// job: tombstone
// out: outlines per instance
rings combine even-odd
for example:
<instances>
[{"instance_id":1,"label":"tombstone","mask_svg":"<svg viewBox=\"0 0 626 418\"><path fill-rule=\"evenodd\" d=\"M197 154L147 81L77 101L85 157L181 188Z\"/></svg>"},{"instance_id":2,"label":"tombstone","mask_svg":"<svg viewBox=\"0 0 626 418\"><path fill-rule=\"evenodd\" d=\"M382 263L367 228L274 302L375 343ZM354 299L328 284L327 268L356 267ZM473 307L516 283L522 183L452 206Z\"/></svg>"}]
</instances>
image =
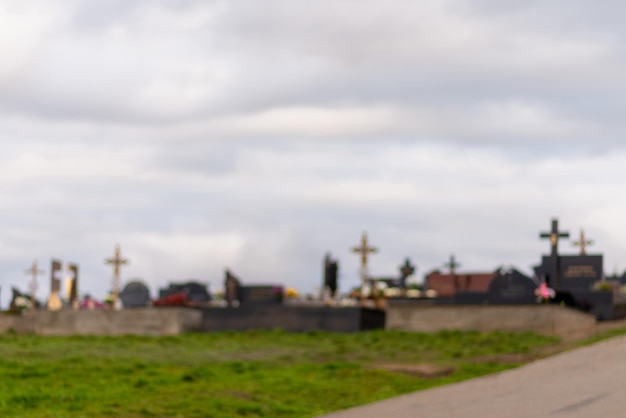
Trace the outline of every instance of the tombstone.
<instances>
[{"instance_id":1,"label":"tombstone","mask_svg":"<svg viewBox=\"0 0 626 418\"><path fill-rule=\"evenodd\" d=\"M241 281L227 269L225 272L224 291L224 297L229 307L234 307L239 306L241 299Z\"/></svg>"},{"instance_id":2,"label":"tombstone","mask_svg":"<svg viewBox=\"0 0 626 418\"><path fill-rule=\"evenodd\" d=\"M210 295L207 289L207 285L196 281L190 281L183 283L170 283L168 288L159 290L159 298L164 299L173 295L185 295L185 300L188 305L197 306L206 305L211 299Z\"/></svg>"},{"instance_id":3,"label":"tombstone","mask_svg":"<svg viewBox=\"0 0 626 418\"><path fill-rule=\"evenodd\" d=\"M240 301L241 305L249 306L252 305L277 305L282 304L284 291L283 286L265 285L251 285L249 286L241 286L240 293L241 298Z\"/></svg>"},{"instance_id":4,"label":"tombstone","mask_svg":"<svg viewBox=\"0 0 626 418\"><path fill-rule=\"evenodd\" d=\"M12 296L9 308L9 311L15 313L19 313L28 308L29 307L22 304L24 303L30 306L31 302L31 296L32 295L20 292L16 287L12 287ZM35 307L38 308L42 305L38 300L35 300Z\"/></svg>"},{"instance_id":5,"label":"tombstone","mask_svg":"<svg viewBox=\"0 0 626 418\"><path fill-rule=\"evenodd\" d=\"M47 309L53 311L57 311L61 309L63 305L60 296L61 284L61 280L57 276L62 270L62 265L61 261L53 259L51 262L50 279L50 295L47 304Z\"/></svg>"},{"instance_id":6,"label":"tombstone","mask_svg":"<svg viewBox=\"0 0 626 418\"><path fill-rule=\"evenodd\" d=\"M535 292L537 284L533 279L513 268L507 269L499 269L489 285L487 292L487 301L491 304L533 304L537 303Z\"/></svg>"},{"instance_id":7,"label":"tombstone","mask_svg":"<svg viewBox=\"0 0 626 418\"><path fill-rule=\"evenodd\" d=\"M78 307L79 300L78 293L79 269L78 265L73 263L68 263L67 267L70 274L70 276L67 281L67 297L68 301L74 308Z\"/></svg>"},{"instance_id":8,"label":"tombstone","mask_svg":"<svg viewBox=\"0 0 626 418\"><path fill-rule=\"evenodd\" d=\"M558 258L559 286L554 290L561 291L580 291L584 290L588 291L592 290L593 284L602 280L603 268L603 255L560 255ZM549 256L542 256L542 265L535 267L535 272L538 277L545 278L555 271L554 262L553 258Z\"/></svg>"},{"instance_id":9,"label":"tombstone","mask_svg":"<svg viewBox=\"0 0 626 418\"><path fill-rule=\"evenodd\" d=\"M331 298L334 298L338 287L338 280L337 282L338 274L338 262L332 258L329 252L325 257L324 262L324 288L329 289Z\"/></svg>"},{"instance_id":10,"label":"tombstone","mask_svg":"<svg viewBox=\"0 0 626 418\"><path fill-rule=\"evenodd\" d=\"M125 308L133 308L146 307L150 301L150 293L149 288L141 281L135 280L127 283L121 293L120 291L119 297L122 303Z\"/></svg>"}]
</instances>

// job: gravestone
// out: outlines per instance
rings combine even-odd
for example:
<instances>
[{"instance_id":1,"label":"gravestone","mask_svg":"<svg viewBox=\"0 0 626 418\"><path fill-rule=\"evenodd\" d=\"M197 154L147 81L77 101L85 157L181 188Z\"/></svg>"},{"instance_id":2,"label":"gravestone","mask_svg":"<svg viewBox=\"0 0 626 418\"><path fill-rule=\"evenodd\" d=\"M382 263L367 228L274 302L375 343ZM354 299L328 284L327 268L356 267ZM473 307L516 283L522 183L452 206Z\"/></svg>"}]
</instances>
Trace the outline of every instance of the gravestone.
<instances>
[{"instance_id":1,"label":"gravestone","mask_svg":"<svg viewBox=\"0 0 626 418\"><path fill-rule=\"evenodd\" d=\"M183 283L170 283L168 288L159 290L159 295L160 299L164 299L170 296L178 294L184 294L188 304L197 306L206 305L211 299L210 295L207 289L207 285L196 281L191 281Z\"/></svg>"},{"instance_id":2,"label":"gravestone","mask_svg":"<svg viewBox=\"0 0 626 418\"><path fill-rule=\"evenodd\" d=\"M507 269L500 269L489 285L487 292L487 301L491 304L532 304L537 303L535 292L537 284L533 279L513 268Z\"/></svg>"},{"instance_id":3,"label":"gravestone","mask_svg":"<svg viewBox=\"0 0 626 418\"><path fill-rule=\"evenodd\" d=\"M125 308L133 308L144 307L148 305L150 301L150 293L149 289L143 282L138 280L134 280L126 284L126 285L122 291L119 295L120 300Z\"/></svg>"},{"instance_id":4,"label":"gravestone","mask_svg":"<svg viewBox=\"0 0 626 418\"><path fill-rule=\"evenodd\" d=\"M558 260L559 281L560 285L554 290L561 291L573 291L592 290L593 284L601 280L603 272L603 255L559 255ZM549 275L555 270L554 259L549 256L542 256L542 265L535 267L535 272L538 277L544 277Z\"/></svg>"},{"instance_id":5,"label":"gravestone","mask_svg":"<svg viewBox=\"0 0 626 418\"><path fill-rule=\"evenodd\" d=\"M330 294L331 298L334 298L338 287L338 261L332 259L330 253L325 256L324 263L324 288L330 289Z\"/></svg>"},{"instance_id":6,"label":"gravestone","mask_svg":"<svg viewBox=\"0 0 626 418\"><path fill-rule=\"evenodd\" d=\"M241 299L241 281L233 274L227 269L225 272L224 291L224 297L229 307L235 307L240 305Z\"/></svg>"},{"instance_id":7,"label":"gravestone","mask_svg":"<svg viewBox=\"0 0 626 418\"><path fill-rule=\"evenodd\" d=\"M282 304L284 291L283 286L263 285L251 285L249 286L242 286L240 294L241 298L240 301L241 305L249 306L252 305L273 305Z\"/></svg>"},{"instance_id":8,"label":"gravestone","mask_svg":"<svg viewBox=\"0 0 626 418\"><path fill-rule=\"evenodd\" d=\"M78 292L79 274L79 268L78 264L72 263L68 263L67 267L70 277L68 278L67 293L68 301L72 306L77 307L79 302Z\"/></svg>"},{"instance_id":9,"label":"gravestone","mask_svg":"<svg viewBox=\"0 0 626 418\"><path fill-rule=\"evenodd\" d=\"M62 273L62 265L61 261L53 259L51 262L50 279L50 295L48 299L47 306L48 310L57 311L61 309L63 305L60 297L61 283L61 279L57 277Z\"/></svg>"}]
</instances>

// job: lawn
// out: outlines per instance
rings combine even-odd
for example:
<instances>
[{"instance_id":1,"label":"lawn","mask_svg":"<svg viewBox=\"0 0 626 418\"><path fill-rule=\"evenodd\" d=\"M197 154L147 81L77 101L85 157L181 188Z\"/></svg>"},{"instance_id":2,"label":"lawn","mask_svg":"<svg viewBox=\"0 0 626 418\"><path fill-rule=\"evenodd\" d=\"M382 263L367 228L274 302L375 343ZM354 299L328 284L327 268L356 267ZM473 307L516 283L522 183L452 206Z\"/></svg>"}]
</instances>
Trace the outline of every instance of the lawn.
<instances>
[{"instance_id":1,"label":"lawn","mask_svg":"<svg viewBox=\"0 0 626 418\"><path fill-rule=\"evenodd\" d=\"M558 339L529 333L512 334L445 331L434 334L378 331L349 334L336 334L319 332L293 333L278 331L255 331L238 333L231 332L162 337L55 337L0 335L0 416L63 417L129 416L216 417L309 417L426 388L466 379L514 367L558 343Z\"/></svg>"}]
</instances>

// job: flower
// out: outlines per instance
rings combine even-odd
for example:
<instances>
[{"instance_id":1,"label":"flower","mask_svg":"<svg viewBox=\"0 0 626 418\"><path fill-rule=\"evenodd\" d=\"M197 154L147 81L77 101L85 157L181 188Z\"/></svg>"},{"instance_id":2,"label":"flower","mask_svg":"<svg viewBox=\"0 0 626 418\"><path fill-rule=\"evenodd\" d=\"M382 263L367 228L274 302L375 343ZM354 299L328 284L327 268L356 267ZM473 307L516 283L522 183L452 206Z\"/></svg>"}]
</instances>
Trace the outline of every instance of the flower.
<instances>
[{"instance_id":1,"label":"flower","mask_svg":"<svg viewBox=\"0 0 626 418\"><path fill-rule=\"evenodd\" d=\"M535 291L535 295L537 296L539 300L543 300L545 301L551 299L555 297L556 293L553 289L549 288L545 282L539 285Z\"/></svg>"}]
</instances>

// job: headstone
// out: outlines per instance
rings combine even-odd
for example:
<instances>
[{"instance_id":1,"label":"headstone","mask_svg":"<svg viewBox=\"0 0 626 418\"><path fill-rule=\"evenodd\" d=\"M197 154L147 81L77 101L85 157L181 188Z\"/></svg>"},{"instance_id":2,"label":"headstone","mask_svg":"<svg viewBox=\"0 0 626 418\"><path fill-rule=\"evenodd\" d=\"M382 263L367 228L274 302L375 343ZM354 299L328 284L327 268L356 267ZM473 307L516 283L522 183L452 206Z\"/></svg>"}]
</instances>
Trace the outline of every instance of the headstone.
<instances>
[{"instance_id":1,"label":"headstone","mask_svg":"<svg viewBox=\"0 0 626 418\"><path fill-rule=\"evenodd\" d=\"M241 281L233 274L227 269L225 272L224 291L224 297L229 307L235 307L240 305L241 299Z\"/></svg>"},{"instance_id":2,"label":"headstone","mask_svg":"<svg viewBox=\"0 0 626 418\"><path fill-rule=\"evenodd\" d=\"M246 306L253 305L274 305L282 303L283 299L284 290L282 286L262 285L253 285L249 286L241 286L241 304Z\"/></svg>"},{"instance_id":3,"label":"headstone","mask_svg":"<svg viewBox=\"0 0 626 418\"><path fill-rule=\"evenodd\" d=\"M67 267L70 277L68 278L67 295L68 302L75 308L77 308L79 303L78 292L79 272L79 268L77 264L72 263L68 263Z\"/></svg>"},{"instance_id":4,"label":"headstone","mask_svg":"<svg viewBox=\"0 0 626 418\"><path fill-rule=\"evenodd\" d=\"M535 292L537 284L533 279L513 268L507 269L500 269L491 282L487 291L487 299L490 304L533 304L537 302Z\"/></svg>"},{"instance_id":5,"label":"headstone","mask_svg":"<svg viewBox=\"0 0 626 418\"><path fill-rule=\"evenodd\" d=\"M63 305L60 296L61 283L61 279L57 277L61 273L62 269L62 265L61 261L53 259L51 262L50 279L50 294L47 305L48 310L56 311L61 309Z\"/></svg>"},{"instance_id":6,"label":"headstone","mask_svg":"<svg viewBox=\"0 0 626 418\"><path fill-rule=\"evenodd\" d=\"M603 268L603 255L561 255L558 257L560 284L555 290L560 291L568 291L591 290L594 283L602 280ZM548 256L542 256L542 265L535 267L535 272L538 277L545 277L555 270L554 261L552 257Z\"/></svg>"},{"instance_id":7,"label":"headstone","mask_svg":"<svg viewBox=\"0 0 626 418\"><path fill-rule=\"evenodd\" d=\"M143 282L138 280L134 280L126 284L126 285L122 291L119 295L120 300L125 308L133 308L144 307L148 305L150 301L150 293L149 289Z\"/></svg>"},{"instance_id":8,"label":"headstone","mask_svg":"<svg viewBox=\"0 0 626 418\"><path fill-rule=\"evenodd\" d=\"M210 295L207 289L207 285L196 281L191 281L183 283L170 283L167 289L160 289L159 296L161 300L169 296L177 294L184 294L188 304L198 306L208 304L211 299Z\"/></svg>"},{"instance_id":9,"label":"headstone","mask_svg":"<svg viewBox=\"0 0 626 418\"><path fill-rule=\"evenodd\" d=\"M324 262L324 288L329 289L331 298L334 298L338 287L338 280L337 282L338 274L338 262L332 258L329 252L325 257Z\"/></svg>"}]
</instances>

